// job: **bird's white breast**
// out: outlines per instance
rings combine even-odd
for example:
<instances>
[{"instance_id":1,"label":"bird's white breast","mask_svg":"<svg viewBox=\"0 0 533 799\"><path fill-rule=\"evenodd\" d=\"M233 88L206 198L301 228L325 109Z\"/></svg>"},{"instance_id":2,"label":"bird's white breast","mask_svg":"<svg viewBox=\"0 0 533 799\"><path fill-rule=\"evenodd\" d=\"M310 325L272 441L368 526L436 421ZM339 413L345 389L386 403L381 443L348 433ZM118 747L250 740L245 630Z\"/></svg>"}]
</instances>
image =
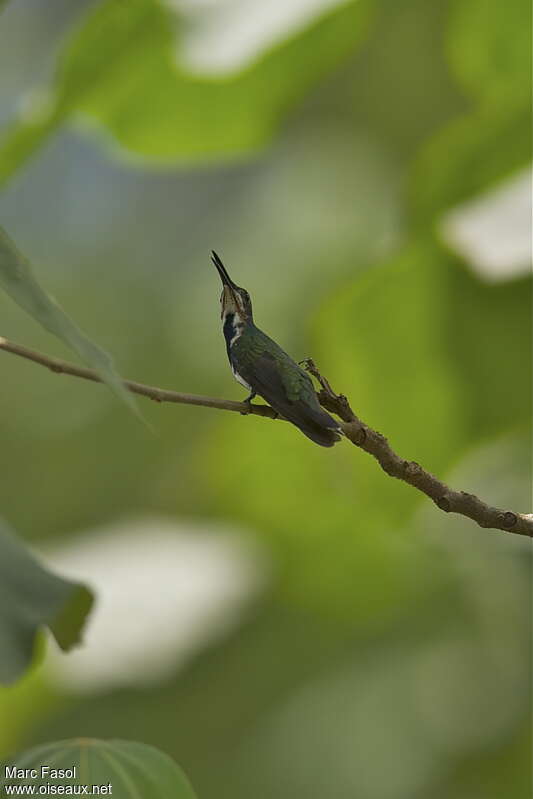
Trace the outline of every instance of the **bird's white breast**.
<instances>
[{"instance_id":1,"label":"bird's white breast","mask_svg":"<svg viewBox=\"0 0 533 799\"><path fill-rule=\"evenodd\" d=\"M233 312L224 314L223 319L223 330L227 345L227 349L231 367L234 378L249 391L252 391L251 387L238 373L235 368L231 355L231 349L234 344L243 333L244 323L239 314L232 311Z\"/></svg>"},{"instance_id":2,"label":"bird's white breast","mask_svg":"<svg viewBox=\"0 0 533 799\"><path fill-rule=\"evenodd\" d=\"M245 387L248 391L252 390L251 386L239 375L234 366L232 362L231 367L233 375L237 382L238 382Z\"/></svg>"}]
</instances>

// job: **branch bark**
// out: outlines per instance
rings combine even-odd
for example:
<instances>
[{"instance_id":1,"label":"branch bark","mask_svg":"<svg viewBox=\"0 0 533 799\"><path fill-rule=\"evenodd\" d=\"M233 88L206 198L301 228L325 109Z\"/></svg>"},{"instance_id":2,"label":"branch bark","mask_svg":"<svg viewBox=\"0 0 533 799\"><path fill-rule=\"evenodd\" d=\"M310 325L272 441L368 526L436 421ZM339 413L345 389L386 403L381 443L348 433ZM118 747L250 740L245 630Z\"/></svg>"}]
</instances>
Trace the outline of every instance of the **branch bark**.
<instances>
[{"instance_id":1,"label":"branch bark","mask_svg":"<svg viewBox=\"0 0 533 799\"><path fill-rule=\"evenodd\" d=\"M322 376L312 360L308 358L304 363L306 368L318 381L321 387L317 395L322 406L339 417L342 430L349 441L375 458L381 467L389 476L399 479L425 494L443 511L454 513L470 518L483 528L491 528L533 537L533 514L523 514L490 506L473 494L454 490L415 462L406 460L394 452L385 436L371 428L355 415L344 395L335 393L326 378ZM132 392L158 402L168 402L206 407L260 416L273 419L282 418L268 405L252 404L172 391L132 381L125 380L124 385ZM0 337L0 349L43 366L58 374L65 374L99 383L103 382L96 372L38 352Z\"/></svg>"}]
</instances>

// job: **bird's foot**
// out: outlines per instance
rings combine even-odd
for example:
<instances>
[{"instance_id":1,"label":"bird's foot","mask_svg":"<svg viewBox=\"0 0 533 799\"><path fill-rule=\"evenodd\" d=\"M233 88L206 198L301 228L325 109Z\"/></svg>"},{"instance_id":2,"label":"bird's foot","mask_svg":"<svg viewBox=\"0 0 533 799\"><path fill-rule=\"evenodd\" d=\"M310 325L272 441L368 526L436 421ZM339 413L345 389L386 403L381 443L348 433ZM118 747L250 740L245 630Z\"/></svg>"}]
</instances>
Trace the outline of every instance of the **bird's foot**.
<instances>
[{"instance_id":1,"label":"bird's foot","mask_svg":"<svg viewBox=\"0 0 533 799\"><path fill-rule=\"evenodd\" d=\"M256 394L256 392L251 392L249 396L243 400L243 404L247 405L249 409L240 411L241 415L247 415L252 412L251 411L251 403L254 398L255 398Z\"/></svg>"}]
</instances>

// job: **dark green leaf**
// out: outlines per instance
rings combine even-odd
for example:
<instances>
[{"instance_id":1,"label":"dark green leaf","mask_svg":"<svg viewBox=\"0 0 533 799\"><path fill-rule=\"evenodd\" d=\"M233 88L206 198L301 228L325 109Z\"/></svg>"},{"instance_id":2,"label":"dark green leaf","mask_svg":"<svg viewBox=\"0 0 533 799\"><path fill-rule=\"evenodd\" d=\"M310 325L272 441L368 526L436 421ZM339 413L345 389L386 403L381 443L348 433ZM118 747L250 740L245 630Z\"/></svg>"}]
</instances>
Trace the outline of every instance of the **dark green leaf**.
<instances>
[{"instance_id":1,"label":"dark green leaf","mask_svg":"<svg viewBox=\"0 0 533 799\"><path fill-rule=\"evenodd\" d=\"M76 769L76 776L55 779L45 776L41 779L9 779L0 777L0 788L9 785L33 785L37 787L48 782L58 786L102 786L111 784L112 796L116 799L196 799L192 787L179 767L169 756L151 746L130 741L112 740L108 741L80 738L61 741L37 747L21 755L8 765L26 769L35 769L40 776L43 765L55 769Z\"/></svg>"},{"instance_id":2,"label":"dark green leaf","mask_svg":"<svg viewBox=\"0 0 533 799\"><path fill-rule=\"evenodd\" d=\"M0 681L9 682L20 676L30 663L34 649L37 631L48 626L62 649L67 650L79 642L82 629L93 602L92 593L84 586L58 577L41 566L35 558L5 527L0 525Z\"/></svg>"}]
</instances>

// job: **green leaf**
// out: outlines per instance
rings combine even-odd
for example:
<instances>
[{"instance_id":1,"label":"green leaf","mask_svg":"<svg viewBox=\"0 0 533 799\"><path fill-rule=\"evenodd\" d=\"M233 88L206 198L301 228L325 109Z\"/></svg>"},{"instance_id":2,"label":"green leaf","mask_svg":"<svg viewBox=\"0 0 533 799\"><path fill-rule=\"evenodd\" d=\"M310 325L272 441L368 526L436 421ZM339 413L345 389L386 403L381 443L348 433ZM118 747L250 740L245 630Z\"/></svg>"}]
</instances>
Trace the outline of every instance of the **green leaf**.
<instances>
[{"instance_id":1,"label":"green leaf","mask_svg":"<svg viewBox=\"0 0 533 799\"><path fill-rule=\"evenodd\" d=\"M60 339L75 352L88 365L96 370L102 379L123 402L137 414L137 407L130 392L126 390L120 377L115 370L110 356L84 335L76 325L50 296L46 293L33 276L29 263L6 234L0 226L0 284L16 303L25 310L46 329Z\"/></svg>"},{"instance_id":2,"label":"green leaf","mask_svg":"<svg viewBox=\"0 0 533 799\"><path fill-rule=\"evenodd\" d=\"M82 629L93 602L92 594L85 586L58 577L41 566L34 557L4 526L0 525L0 681L9 682L20 676L30 663L34 650L37 632L48 626L62 650L68 650L79 642Z\"/></svg>"},{"instance_id":3,"label":"green leaf","mask_svg":"<svg viewBox=\"0 0 533 799\"><path fill-rule=\"evenodd\" d=\"M199 162L232 158L253 152L267 143L291 108L314 83L348 57L360 39L367 20L371 0L357 0L332 11L297 35L283 42L238 74L222 78L204 78L189 74L176 62L175 21L169 9L157 0L103 0L89 13L83 25L73 36L60 61L53 91L45 103L36 101L34 108L12 126L0 147L0 181L9 177L56 128L71 116L80 112L98 121L128 150L156 162Z\"/></svg>"},{"instance_id":4,"label":"green leaf","mask_svg":"<svg viewBox=\"0 0 533 799\"><path fill-rule=\"evenodd\" d=\"M0 775L0 788L10 785L33 785L37 787L48 782L58 786L102 786L111 784L112 796L117 799L196 799L189 782L182 771L169 756L151 746L131 741L111 740L107 741L81 738L42 745L22 754L7 765L25 769L35 769L40 777L42 766L48 766L54 769L76 769L76 776L53 779L49 776L36 779L11 779Z\"/></svg>"},{"instance_id":5,"label":"green leaf","mask_svg":"<svg viewBox=\"0 0 533 799\"><path fill-rule=\"evenodd\" d=\"M481 0L455 0L452 9L450 28L448 32L448 49L451 66L460 83L475 97L485 102L510 104L520 101L529 107L531 94L531 5L529 0L508 0L504 3Z\"/></svg>"}]
</instances>

